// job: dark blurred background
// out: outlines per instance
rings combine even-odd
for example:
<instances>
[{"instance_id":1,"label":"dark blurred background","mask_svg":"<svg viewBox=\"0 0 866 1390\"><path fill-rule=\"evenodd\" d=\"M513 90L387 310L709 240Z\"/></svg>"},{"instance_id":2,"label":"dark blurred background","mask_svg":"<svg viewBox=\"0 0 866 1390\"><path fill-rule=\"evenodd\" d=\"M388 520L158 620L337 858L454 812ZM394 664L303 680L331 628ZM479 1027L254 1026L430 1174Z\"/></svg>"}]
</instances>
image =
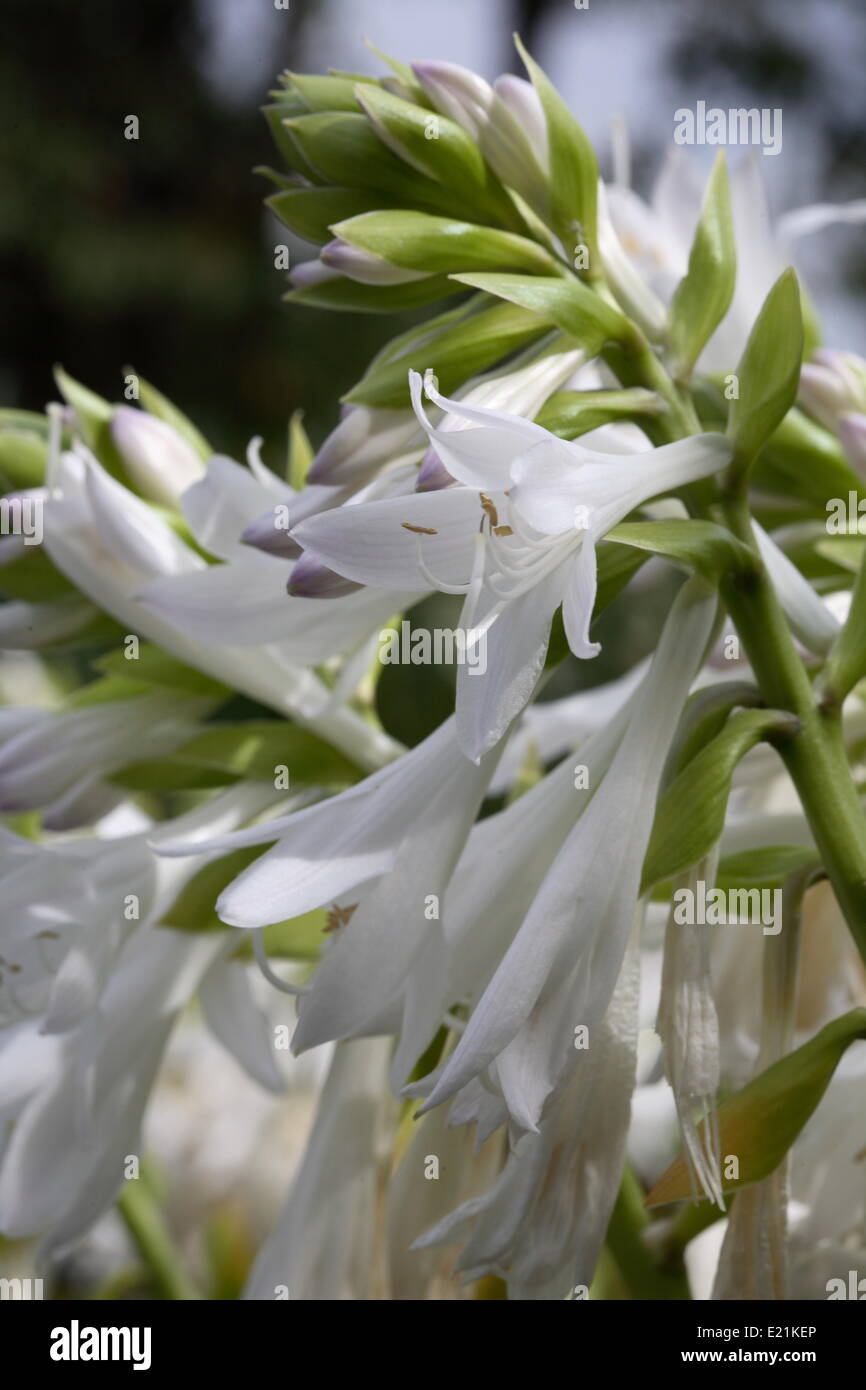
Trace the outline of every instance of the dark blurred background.
<instances>
[{"instance_id":1,"label":"dark blurred background","mask_svg":"<svg viewBox=\"0 0 866 1390\"><path fill-rule=\"evenodd\" d=\"M268 187L252 168L277 161L259 108L280 69L315 70L333 66L382 71L362 45L363 36L403 58L436 57L464 62L491 77L516 64L509 35L518 28L606 155L610 117L624 115L633 133L635 183L645 191L671 139L674 108L703 96L711 104L782 105L785 115L783 154L763 161L778 207L866 194L861 160L866 124L862 74L866 63L866 5L860 0L727 0L723 7L696 0L595 0L583 11L568 0L294 0L283 10L276 0L88 0L3 0L0 52L0 257L2 261L0 403L40 409L53 392L50 369L57 360L100 393L119 398L122 366L131 364L175 399L220 447L238 454L254 432L280 447L289 413L302 405L316 441L336 419L336 396L356 378L374 348L396 330L392 320L336 316L280 304L284 276L274 268L274 244L289 238L261 209ZM805 242L803 260L832 338L864 350L863 308L866 262L858 230L844 229ZM138 116L140 139L124 139L124 118Z\"/></svg>"}]
</instances>

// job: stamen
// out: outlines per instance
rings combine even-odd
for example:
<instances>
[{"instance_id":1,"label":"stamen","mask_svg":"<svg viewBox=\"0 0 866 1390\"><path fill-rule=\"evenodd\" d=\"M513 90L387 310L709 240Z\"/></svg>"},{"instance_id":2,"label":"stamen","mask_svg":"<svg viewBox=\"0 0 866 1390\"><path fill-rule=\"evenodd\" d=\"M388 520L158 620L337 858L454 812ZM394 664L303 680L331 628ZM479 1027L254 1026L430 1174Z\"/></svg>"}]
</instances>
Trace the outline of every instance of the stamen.
<instances>
[{"instance_id":1,"label":"stamen","mask_svg":"<svg viewBox=\"0 0 866 1390\"><path fill-rule=\"evenodd\" d=\"M311 988L307 985L303 986L284 980L272 969L265 950L264 941L264 928L257 928L252 931L254 956L260 970L269 983L281 992L296 996L308 994Z\"/></svg>"},{"instance_id":2,"label":"stamen","mask_svg":"<svg viewBox=\"0 0 866 1390\"><path fill-rule=\"evenodd\" d=\"M401 526L406 530L416 534L427 535L438 535L438 529L424 527L405 522L401 522Z\"/></svg>"}]
</instances>

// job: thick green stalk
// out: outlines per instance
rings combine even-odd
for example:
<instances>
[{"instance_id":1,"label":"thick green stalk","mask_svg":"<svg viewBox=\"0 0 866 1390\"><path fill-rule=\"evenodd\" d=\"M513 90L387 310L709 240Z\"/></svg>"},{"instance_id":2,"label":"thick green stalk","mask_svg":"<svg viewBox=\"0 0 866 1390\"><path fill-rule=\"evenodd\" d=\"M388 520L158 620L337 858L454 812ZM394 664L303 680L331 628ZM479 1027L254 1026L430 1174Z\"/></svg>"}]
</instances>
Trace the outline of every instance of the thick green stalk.
<instances>
[{"instance_id":1,"label":"thick green stalk","mask_svg":"<svg viewBox=\"0 0 866 1390\"><path fill-rule=\"evenodd\" d=\"M800 719L798 731L778 744L779 752L794 783L831 884L861 956L866 962L866 821L844 747L839 709L817 699L805 668L796 651L791 632L764 564L760 560L752 577L732 577L721 585L723 596L754 671L764 701L769 707L790 710ZM637 329L633 341L607 351L606 359L625 386L641 385L661 394L669 410L652 423L653 443L660 444L700 431L695 411ZM746 476L729 479L723 506L730 531L757 553L749 512ZM691 513L702 514L706 498L700 485L686 490Z\"/></svg>"},{"instance_id":2,"label":"thick green stalk","mask_svg":"<svg viewBox=\"0 0 866 1390\"><path fill-rule=\"evenodd\" d=\"M729 580L723 587L724 597L767 704L791 710L799 719L799 729L777 747L796 788L839 903L860 952L866 961L866 820L846 756L838 708L824 708L817 702L809 677L797 653L771 581L762 565L756 575L743 581ZM756 549L745 496L741 493L724 503L728 524L738 538Z\"/></svg>"}]
</instances>

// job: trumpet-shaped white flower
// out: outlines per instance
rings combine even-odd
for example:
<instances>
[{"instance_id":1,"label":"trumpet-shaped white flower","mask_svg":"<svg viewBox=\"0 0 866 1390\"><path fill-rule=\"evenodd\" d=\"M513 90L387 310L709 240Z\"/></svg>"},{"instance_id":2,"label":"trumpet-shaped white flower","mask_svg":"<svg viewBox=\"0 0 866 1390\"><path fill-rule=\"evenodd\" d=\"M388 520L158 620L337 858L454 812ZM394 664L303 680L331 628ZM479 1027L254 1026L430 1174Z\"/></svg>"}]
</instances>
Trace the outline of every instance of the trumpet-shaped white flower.
<instances>
[{"instance_id":1,"label":"trumpet-shaped white flower","mask_svg":"<svg viewBox=\"0 0 866 1390\"><path fill-rule=\"evenodd\" d=\"M456 1049L436 1081L425 1108L441 1103L486 1071L520 1127L535 1129L545 1103L574 1059L574 1027L598 1023L610 999L636 913L642 864L651 829L655 802L666 757L690 685L702 662L715 614L715 598L704 585L694 580L682 590L670 614L628 727L607 771L557 855L521 925L474 1010Z\"/></svg>"},{"instance_id":2,"label":"trumpet-shaped white flower","mask_svg":"<svg viewBox=\"0 0 866 1390\"><path fill-rule=\"evenodd\" d=\"M376 1220L380 1142L387 1110L385 1084L390 1046L388 1039L369 1038L341 1044L336 1050L319 1103L313 1130L284 1210L260 1251L243 1295L246 1300L288 1299L295 1301L363 1300L382 1296L381 1275L377 1275Z\"/></svg>"},{"instance_id":3,"label":"trumpet-shaped white flower","mask_svg":"<svg viewBox=\"0 0 866 1390\"><path fill-rule=\"evenodd\" d=\"M328 567L360 583L421 591L430 586L466 596L460 625L477 646L486 643L486 672L482 675L464 666L458 674L457 725L462 748L476 760L494 746L530 697L544 663L552 616L561 603L569 646L578 657L593 657L600 648L588 637L596 590L595 543L641 503L716 472L729 460L730 446L719 434L699 436L635 456L601 454L557 438L529 420L443 398L428 379L427 394L444 410L469 427L449 430L431 425L421 405L421 378L414 372L410 378L415 409L441 461L462 487L325 512L296 528L296 539Z\"/></svg>"}]
</instances>

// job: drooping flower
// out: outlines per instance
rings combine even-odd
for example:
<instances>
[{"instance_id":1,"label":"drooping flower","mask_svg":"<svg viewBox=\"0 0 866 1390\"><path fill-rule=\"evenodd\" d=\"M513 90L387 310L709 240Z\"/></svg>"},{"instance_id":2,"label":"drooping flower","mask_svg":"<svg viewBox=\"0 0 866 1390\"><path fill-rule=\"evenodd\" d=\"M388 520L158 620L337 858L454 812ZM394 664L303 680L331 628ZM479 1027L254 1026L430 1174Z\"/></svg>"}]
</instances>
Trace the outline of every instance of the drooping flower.
<instances>
[{"instance_id":1,"label":"drooping flower","mask_svg":"<svg viewBox=\"0 0 866 1390\"><path fill-rule=\"evenodd\" d=\"M529 420L443 398L428 378L427 393L441 408L470 427L451 430L432 426L422 408L420 376L411 374L415 409L442 463L463 486L323 513L301 524L294 533L301 544L331 569L361 583L421 591L428 586L465 596L460 626L487 654L485 674L470 673L466 665L458 672L457 725L461 746L476 760L493 747L530 698L544 662L552 616L561 603L566 634L575 656L592 657L600 648L588 637L596 590L595 542L643 502L718 471L730 457L729 445L720 435L702 435L635 456L601 454L557 438Z\"/></svg>"}]
</instances>

